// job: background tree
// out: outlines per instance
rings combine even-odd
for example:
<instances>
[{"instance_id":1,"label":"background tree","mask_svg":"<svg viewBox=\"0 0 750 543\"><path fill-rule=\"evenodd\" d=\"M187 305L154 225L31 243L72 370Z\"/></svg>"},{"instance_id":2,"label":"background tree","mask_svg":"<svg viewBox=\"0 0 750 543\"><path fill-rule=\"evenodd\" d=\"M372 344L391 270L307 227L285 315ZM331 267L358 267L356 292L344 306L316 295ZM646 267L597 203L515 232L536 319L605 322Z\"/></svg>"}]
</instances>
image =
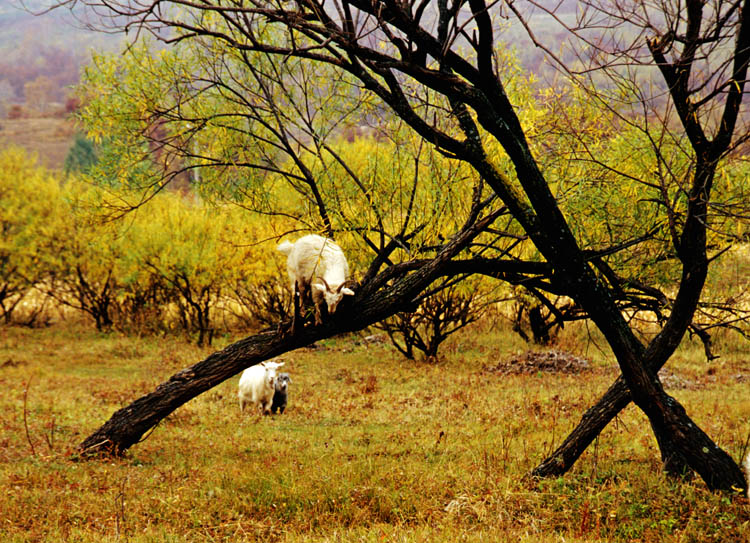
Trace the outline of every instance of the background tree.
<instances>
[{"instance_id":1,"label":"background tree","mask_svg":"<svg viewBox=\"0 0 750 543\"><path fill-rule=\"evenodd\" d=\"M249 1L234 6L215 3L187 8L170 3L141 0L90 1L127 18L111 19L117 26L151 31L167 43L194 43L215 55L215 47L227 48L244 70L253 71L252 52L279 60L270 66L282 66L285 59L298 59L332 67L356 81L361 95L385 105L435 149L471 169L474 189L467 221L425 262L401 262L375 275L389 255L384 243L355 300L358 317L313 328L287 339L267 334L246 339L181 373L113 418L81 446L105 444L121 451L178 404L250 364L319 337L377 321L424 289L441 273L485 273L514 283L527 282L538 289L571 297L604 334L624 375L619 381L585 419L595 434L631 399L648 415L669 472L697 471L711 488L745 487L738 465L692 422L679 403L663 391L655 372L667 361L692 323L708 271L707 233L715 224L712 208L717 169L747 132L738 128L750 49L750 23L739 15L749 9L747 2L706 4L697 0L673 8L668 2L625 10L620 2L604 14L612 17L612 33L596 33L587 17L575 29L584 44L620 43L617 31L632 22L639 48L628 48L617 77L632 84L616 87L618 102L602 104L626 120L617 103L643 103L638 80L631 76L646 57L634 54L648 48L650 65L658 66L669 94L658 104L675 114L681 125L679 134L662 114L655 129L643 132L653 145L643 153L655 155L660 166L644 186L662 220L660 231L585 239L573 216L564 214L564 181L576 183L584 190L597 190L576 178L579 172L565 172L562 179L546 176L544 148L536 147L523 114L528 108L514 107L505 59L497 55L496 42L501 28L492 21L504 4L487 5L483 0L408 3L343 1L330 3L302 1L280 5ZM659 290L630 279L607 258L661 235L670 244L680 273L674 284L674 296L664 302ZM468 262L450 261L494 221L506 209L514 226L534 248L509 255L508 245L488 259L472 254ZM635 304L641 298L644 307L661 304L665 318L658 334L644 343L622 314L622 303ZM491 201L480 197L485 183L504 206L481 216ZM567 470L576 456L556 452L551 462ZM672 148L687 165L674 176ZM223 64L222 80L232 82L233 66ZM153 408L165 396L171 399L168 408ZM587 438L574 437L575 446L585 448ZM324 206L312 193L325 225ZM311 175L302 179L312 190ZM629 178L617 170L618 181ZM644 8L647 17L635 17ZM656 120L647 116L648 127Z\"/></svg>"},{"instance_id":2,"label":"background tree","mask_svg":"<svg viewBox=\"0 0 750 543\"><path fill-rule=\"evenodd\" d=\"M34 159L18 148L10 148L0 152L0 315L6 323L11 321L15 310L24 298L45 276L45 268L42 264L44 254L43 237L61 225L62 216L60 202L60 189L56 180L47 172L34 166ZM34 319L34 314L26 316L31 323Z\"/></svg>"},{"instance_id":3,"label":"background tree","mask_svg":"<svg viewBox=\"0 0 750 543\"><path fill-rule=\"evenodd\" d=\"M419 303L414 311L404 311L377 324L376 327L385 331L395 348L410 360L416 359L416 351L420 352L426 361L437 362L439 347L448 337L482 318L490 305L499 303L497 289L493 290L482 278L476 277L456 283L462 279L458 277L442 281L432 287L419 298Z\"/></svg>"},{"instance_id":4,"label":"background tree","mask_svg":"<svg viewBox=\"0 0 750 543\"><path fill-rule=\"evenodd\" d=\"M89 173L92 168L97 162L96 150L93 142L89 140L80 134L76 134L74 141L66 156L63 168L64 173L68 174L73 173Z\"/></svg>"},{"instance_id":5,"label":"background tree","mask_svg":"<svg viewBox=\"0 0 750 543\"><path fill-rule=\"evenodd\" d=\"M41 75L34 79L24 84L24 95L27 106L35 109L43 113L47 112L50 108L51 102L53 102L56 89L52 81L48 76Z\"/></svg>"},{"instance_id":6,"label":"background tree","mask_svg":"<svg viewBox=\"0 0 750 543\"><path fill-rule=\"evenodd\" d=\"M228 223L233 219L231 215L204 208L192 202L178 201L179 196L171 194L162 196L152 207L151 212L128 231L125 244L131 247L125 262L142 278L147 276L152 284L160 284L165 298L161 303L168 302L175 308L180 325L185 332L196 337L199 345L210 344L216 329L215 316L228 285L237 283L240 276L247 272L245 261L258 257L234 241L241 238L241 230Z\"/></svg>"},{"instance_id":7,"label":"background tree","mask_svg":"<svg viewBox=\"0 0 750 543\"><path fill-rule=\"evenodd\" d=\"M43 293L65 306L84 312L94 320L97 330L106 330L112 326L117 296L116 261L127 250L122 244L119 229L121 225L97 223L85 210L99 206L101 202L100 195L93 187L78 183L71 183L66 187L65 198L59 198L55 203L59 209L60 217L67 217L39 238L44 248L42 266L44 276L37 286Z\"/></svg>"}]
</instances>

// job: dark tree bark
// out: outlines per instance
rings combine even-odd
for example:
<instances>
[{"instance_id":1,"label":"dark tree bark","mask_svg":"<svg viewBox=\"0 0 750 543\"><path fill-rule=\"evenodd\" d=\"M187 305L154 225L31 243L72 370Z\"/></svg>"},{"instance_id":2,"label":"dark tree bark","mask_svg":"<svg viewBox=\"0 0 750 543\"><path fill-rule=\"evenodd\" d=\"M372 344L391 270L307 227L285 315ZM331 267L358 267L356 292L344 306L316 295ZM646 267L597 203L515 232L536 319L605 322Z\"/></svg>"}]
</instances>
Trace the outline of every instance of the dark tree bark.
<instances>
[{"instance_id":1,"label":"dark tree bark","mask_svg":"<svg viewBox=\"0 0 750 543\"><path fill-rule=\"evenodd\" d=\"M651 377L655 387L648 386L649 375L654 376L675 350L693 318L708 271L706 240L709 201L718 161L731 149L750 58L750 18L741 17L737 23L730 78L719 126L712 139L706 135L691 97L690 75L699 45L716 40L701 35L704 3L699 0L686 1L686 35L680 39L684 47L681 55L670 62L663 53L674 45L676 35L665 35L648 41L648 47L667 84L687 136L696 154L697 161L689 195L688 209L681 235L676 241L676 251L683 265L683 272L679 290L668 322L644 353L642 367L649 369L637 377L645 390L651 389L650 398L639 398L635 401L648 414L661 451L666 473L681 475L693 467L712 488L747 488L747 483L735 462L723 451L711 456L712 444L697 427L689 423L683 408L663 392L655 377ZM531 472L538 476L558 475L566 472L596 436L633 398L621 377L594 406L586 412L578 426L555 452ZM750 13L750 2L744 0L741 9L743 14ZM628 380L631 389L636 394L640 387ZM650 403L646 408L638 400Z\"/></svg>"},{"instance_id":2,"label":"dark tree bark","mask_svg":"<svg viewBox=\"0 0 750 543\"><path fill-rule=\"evenodd\" d=\"M535 343L544 345L550 343L549 328L541 313L541 305L536 305L529 310L529 323Z\"/></svg>"}]
</instances>

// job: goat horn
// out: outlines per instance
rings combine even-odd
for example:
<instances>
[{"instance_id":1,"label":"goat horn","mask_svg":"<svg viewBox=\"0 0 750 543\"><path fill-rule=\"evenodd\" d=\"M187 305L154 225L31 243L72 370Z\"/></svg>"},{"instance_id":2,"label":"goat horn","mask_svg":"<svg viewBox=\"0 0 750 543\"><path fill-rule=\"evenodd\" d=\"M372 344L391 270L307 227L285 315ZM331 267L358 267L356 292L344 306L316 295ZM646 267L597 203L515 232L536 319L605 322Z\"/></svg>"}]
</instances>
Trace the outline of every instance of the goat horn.
<instances>
[{"instance_id":1,"label":"goat horn","mask_svg":"<svg viewBox=\"0 0 750 543\"><path fill-rule=\"evenodd\" d=\"M331 291L331 289L329 285L326 280L322 277L320 278L324 285L328 291Z\"/></svg>"}]
</instances>

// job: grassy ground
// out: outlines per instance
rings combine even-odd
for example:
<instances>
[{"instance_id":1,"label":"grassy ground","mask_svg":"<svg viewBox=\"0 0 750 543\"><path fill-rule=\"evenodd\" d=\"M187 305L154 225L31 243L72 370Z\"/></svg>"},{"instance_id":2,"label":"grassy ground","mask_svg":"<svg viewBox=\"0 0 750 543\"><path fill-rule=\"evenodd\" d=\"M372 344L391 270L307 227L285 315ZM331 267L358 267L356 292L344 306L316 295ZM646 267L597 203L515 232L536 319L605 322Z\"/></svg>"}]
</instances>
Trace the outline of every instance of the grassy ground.
<instances>
[{"instance_id":1,"label":"grassy ground","mask_svg":"<svg viewBox=\"0 0 750 543\"><path fill-rule=\"evenodd\" d=\"M0 119L0 148L12 145L20 146L32 153L37 155L39 164L50 169L62 169L68 152L74 140L75 132L72 121L59 118L30 118L12 120Z\"/></svg>"},{"instance_id":2,"label":"grassy ground","mask_svg":"<svg viewBox=\"0 0 750 543\"><path fill-rule=\"evenodd\" d=\"M173 338L131 338L60 325L44 330L0 327L0 485L0 541L163 542L197 541L370 542L526 541L530 542L635 541L725 542L750 541L750 503L743 497L709 493L702 482L670 482L660 474L657 450L646 421L631 405L564 478L534 482L523 478L574 425L583 411L616 375L609 360L592 345L569 337L561 347L590 356L592 369L576 374L533 373L522 375L490 373L483 370L528 348L511 335L476 327L449 344L439 365L406 362L385 343L367 343L353 336L322 342L318 349L302 349L284 357L293 381L287 413L273 417L239 416L235 377L179 409L122 459L75 462L67 454L116 409L149 391L175 371L204 357L208 352ZM671 393L683 402L696 421L737 459L750 429L748 344L726 342L722 360L706 365L699 346L687 345L671 363Z\"/></svg>"}]
</instances>

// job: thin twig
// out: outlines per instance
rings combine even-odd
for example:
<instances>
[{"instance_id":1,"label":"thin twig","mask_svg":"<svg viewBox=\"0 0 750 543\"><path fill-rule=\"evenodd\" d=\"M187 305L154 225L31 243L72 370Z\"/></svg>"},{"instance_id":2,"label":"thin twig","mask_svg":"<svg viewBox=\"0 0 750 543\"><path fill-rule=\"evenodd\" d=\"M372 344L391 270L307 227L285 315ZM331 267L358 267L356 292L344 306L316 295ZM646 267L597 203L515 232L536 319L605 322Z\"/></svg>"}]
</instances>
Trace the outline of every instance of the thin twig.
<instances>
[{"instance_id":1,"label":"thin twig","mask_svg":"<svg viewBox=\"0 0 750 543\"><path fill-rule=\"evenodd\" d=\"M27 418L27 399L29 386L31 381L31 376L26 383L24 388L23 409L23 416L25 432L27 440L31 448L32 455L36 457L36 453L34 445L30 435Z\"/></svg>"}]
</instances>

